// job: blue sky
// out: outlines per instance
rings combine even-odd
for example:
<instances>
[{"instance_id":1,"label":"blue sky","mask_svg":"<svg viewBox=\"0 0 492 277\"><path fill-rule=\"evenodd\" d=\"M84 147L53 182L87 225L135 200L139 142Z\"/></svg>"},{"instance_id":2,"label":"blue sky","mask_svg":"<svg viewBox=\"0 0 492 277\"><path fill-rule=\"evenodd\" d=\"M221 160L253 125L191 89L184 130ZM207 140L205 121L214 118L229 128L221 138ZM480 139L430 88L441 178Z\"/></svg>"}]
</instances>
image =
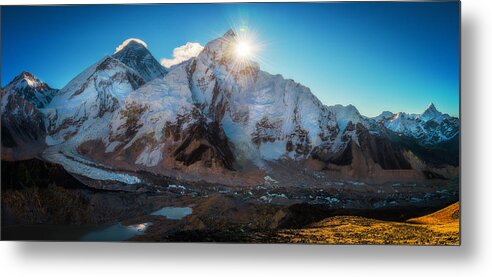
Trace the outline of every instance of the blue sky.
<instances>
[{"instance_id":1,"label":"blue sky","mask_svg":"<svg viewBox=\"0 0 492 277\"><path fill-rule=\"evenodd\" d=\"M373 116L384 110L420 113L425 109L429 102L433 102L439 110L457 116L459 112L459 2L405 3L401 2L349 3L259 4L209 4L78 6L2 7L2 87L22 71L29 71L54 87L61 88L80 72L106 55L110 55L121 42L128 38L138 38L146 42L156 59L171 58L173 49L188 42L198 42L203 45L225 32L233 25L247 24L258 33L259 40L266 45L262 48L260 65L263 70L292 79L308 87L325 104L354 104L363 115Z\"/></svg>"}]
</instances>

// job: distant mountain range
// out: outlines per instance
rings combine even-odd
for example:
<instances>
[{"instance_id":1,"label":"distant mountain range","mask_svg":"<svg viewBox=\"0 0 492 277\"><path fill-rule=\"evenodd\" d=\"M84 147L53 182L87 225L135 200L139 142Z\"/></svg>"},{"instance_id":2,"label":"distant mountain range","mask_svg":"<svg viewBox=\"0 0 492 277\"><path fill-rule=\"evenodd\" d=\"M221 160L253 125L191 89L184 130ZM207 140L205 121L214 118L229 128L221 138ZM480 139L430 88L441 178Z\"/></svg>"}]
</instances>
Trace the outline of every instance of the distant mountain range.
<instances>
[{"instance_id":1,"label":"distant mountain range","mask_svg":"<svg viewBox=\"0 0 492 277\"><path fill-rule=\"evenodd\" d=\"M437 110L433 103L430 103L426 110L420 114L409 114L401 112L396 113L384 112L380 115L373 118L373 119L382 124L391 131L417 139L423 144L430 145L450 140L457 136L459 132L459 119L442 113Z\"/></svg>"},{"instance_id":2,"label":"distant mountain range","mask_svg":"<svg viewBox=\"0 0 492 277\"><path fill-rule=\"evenodd\" d=\"M319 170L336 171L349 178L362 178L383 175L390 179L397 179L406 171L423 178L450 178L456 175L456 170L449 169L459 167L459 119L439 112L432 102L422 114L413 114L386 112L372 118L362 116L354 106L324 106L309 89L294 81L262 71L255 62L236 64L231 50L236 34L229 30L224 36L209 42L198 56L168 69L161 66L148 50L145 44L138 40L128 40L111 56L105 57L82 72L60 90L53 89L28 72L20 74L2 90L2 159L16 160L34 157L46 158L48 149L54 149L109 168L133 171L146 171L166 176L170 175L198 179L202 176L217 176L242 171L252 166L265 173L272 163L296 164L311 161L323 165ZM388 175L383 172L398 173Z\"/></svg>"}]
</instances>

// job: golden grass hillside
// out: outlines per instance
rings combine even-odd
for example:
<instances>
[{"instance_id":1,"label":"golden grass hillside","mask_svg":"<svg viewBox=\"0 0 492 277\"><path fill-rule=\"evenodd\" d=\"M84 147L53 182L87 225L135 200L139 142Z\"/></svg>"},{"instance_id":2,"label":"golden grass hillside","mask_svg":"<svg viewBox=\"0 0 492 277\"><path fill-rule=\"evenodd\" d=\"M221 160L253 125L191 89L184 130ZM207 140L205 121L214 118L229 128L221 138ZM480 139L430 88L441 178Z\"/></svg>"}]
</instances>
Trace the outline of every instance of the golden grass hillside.
<instances>
[{"instance_id":1,"label":"golden grass hillside","mask_svg":"<svg viewBox=\"0 0 492 277\"><path fill-rule=\"evenodd\" d=\"M431 214L424 216L407 220L407 222L412 223L420 224L435 225L440 225L454 223L459 224L459 220L460 208L459 201L445 208Z\"/></svg>"},{"instance_id":2,"label":"golden grass hillside","mask_svg":"<svg viewBox=\"0 0 492 277\"><path fill-rule=\"evenodd\" d=\"M288 229L279 231L275 234L264 237L260 236L260 240L270 240L271 242L288 243L306 243L329 244L385 244L408 245L460 245L459 226L459 202L433 213L422 217L411 219L405 222L384 221L356 216L338 216L327 218L321 221L301 229Z\"/></svg>"}]
</instances>

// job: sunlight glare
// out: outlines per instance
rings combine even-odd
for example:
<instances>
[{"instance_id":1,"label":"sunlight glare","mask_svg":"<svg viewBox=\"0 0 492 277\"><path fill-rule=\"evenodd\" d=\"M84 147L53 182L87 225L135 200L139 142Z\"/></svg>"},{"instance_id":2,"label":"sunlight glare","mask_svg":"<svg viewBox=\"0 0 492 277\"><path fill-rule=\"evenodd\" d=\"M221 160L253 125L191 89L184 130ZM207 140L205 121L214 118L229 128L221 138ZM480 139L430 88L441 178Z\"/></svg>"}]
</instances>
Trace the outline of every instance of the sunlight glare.
<instances>
[{"instance_id":1,"label":"sunlight glare","mask_svg":"<svg viewBox=\"0 0 492 277\"><path fill-rule=\"evenodd\" d=\"M242 24L239 28L235 25L231 24L230 29L231 32L227 32L228 36L224 36L225 42L227 46L228 70L227 78L233 78L235 79L241 76L243 81L252 82L259 69L259 63L265 63L265 60L261 57L261 53L265 50L265 43L260 38L258 31L254 30L248 24Z\"/></svg>"},{"instance_id":2,"label":"sunlight glare","mask_svg":"<svg viewBox=\"0 0 492 277\"><path fill-rule=\"evenodd\" d=\"M252 47L250 43L248 41L244 40L238 40L236 45L235 48L235 52L237 57L241 59L246 59L252 56Z\"/></svg>"}]
</instances>

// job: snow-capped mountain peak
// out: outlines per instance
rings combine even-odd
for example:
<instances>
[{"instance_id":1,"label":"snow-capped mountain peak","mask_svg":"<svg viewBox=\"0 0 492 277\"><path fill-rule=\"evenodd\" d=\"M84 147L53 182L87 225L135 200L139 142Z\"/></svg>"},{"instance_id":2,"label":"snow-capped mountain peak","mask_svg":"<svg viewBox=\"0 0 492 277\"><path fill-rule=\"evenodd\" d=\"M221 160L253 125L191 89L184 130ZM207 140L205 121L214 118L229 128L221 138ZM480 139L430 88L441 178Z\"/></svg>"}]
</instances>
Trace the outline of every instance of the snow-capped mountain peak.
<instances>
[{"instance_id":1,"label":"snow-capped mountain peak","mask_svg":"<svg viewBox=\"0 0 492 277\"><path fill-rule=\"evenodd\" d=\"M374 120L378 122L382 120L390 118L394 116L394 113L389 111L383 111L382 113L377 116L371 118Z\"/></svg>"},{"instance_id":2,"label":"snow-capped mountain peak","mask_svg":"<svg viewBox=\"0 0 492 277\"><path fill-rule=\"evenodd\" d=\"M114 53L112 54L115 54L120 51L127 47L141 47L148 48L147 44L143 41L139 39L135 38L129 38L122 43L116 48Z\"/></svg>"},{"instance_id":3,"label":"snow-capped mountain peak","mask_svg":"<svg viewBox=\"0 0 492 277\"><path fill-rule=\"evenodd\" d=\"M11 81L2 91L1 103L2 107L1 123L2 127L2 160L5 156L10 159L24 159L32 157L38 154L44 147L45 127L44 116L41 110L49 104L57 90L51 88L45 83L41 81L30 72L22 72Z\"/></svg>"},{"instance_id":4,"label":"snow-capped mountain peak","mask_svg":"<svg viewBox=\"0 0 492 277\"><path fill-rule=\"evenodd\" d=\"M153 57L148 48L146 43L138 39L131 38L124 41L116 50L112 57L122 62L126 65L134 70L147 82L148 82L156 78L160 78L164 76L168 71Z\"/></svg>"},{"instance_id":5,"label":"snow-capped mountain peak","mask_svg":"<svg viewBox=\"0 0 492 277\"><path fill-rule=\"evenodd\" d=\"M330 106L327 108L331 111L336 115L337 121L339 128L343 131L346 127L349 122L351 122L354 124L361 123L363 120L363 118L356 107L350 104L346 106L345 106L338 104L339 105Z\"/></svg>"},{"instance_id":6,"label":"snow-capped mountain peak","mask_svg":"<svg viewBox=\"0 0 492 277\"><path fill-rule=\"evenodd\" d=\"M221 37L224 38L231 38L231 39L236 37L237 36L235 31L232 28L225 32L224 35Z\"/></svg>"},{"instance_id":7,"label":"snow-capped mountain peak","mask_svg":"<svg viewBox=\"0 0 492 277\"><path fill-rule=\"evenodd\" d=\"M194 70L199 74L194 74L195 83L201 87L199 90L204 90L203 81L212 78L216 78L221 80L231 86L238 89L247 87L252 85L252 83L259 74L259 65L256 63L237 56L235 49L238 37L233 30L228 30L224 35L206 44L204 48L194 61ZM208 89L214 88L207 85ZM201 99L201 96L197 96L197 99ZM210 97L213 94L208 93Z\"/></svg>"},{"instance_id":8,"label":"snow-capped mountain peak","mask_svg":"<svg viewBox=\"0 0 492 277\"><path fill-rule=\"evenodd\" d=\"M258 68L258 65L250 60L246 60L243 56L239 62L235 49L235 47L242 38L236 34L234 30L229 29L224 35L218 38L207 43L200 55L203 58L209 58L210 61L217 63L226 68L231 73L232 69L237 72L242 70L246 67L253 67Z\"/></svg>"},{"instance_id":9,"label":"snow-capped mountain peak","mask_svg":"<svg viewBox=\"0 0 492 277\"><path fill-rule=\"evenodd\" d=\"M422 121L434 120L440 123L441 121L442 123L442 118L443 114L436 109L435 105L431 102L426 109L419 117Z\"/></svg>"},{"instance_id":10,"label":"snow-capped mountain peak","mask_svg":"<svg viewBox=\"0 0 492 277\"><path fill-rule=\"evenodd\" d=\"M426 110L432 110L437 111L437 110L433 102L430 102Z\"/></svg>"},{"instance_id":11,"label":"snow-capped mountain peak","mask_svg":"<svg viewBox=\"0 0 492 277\"><path fill-rule=\"evenodd\" d=\"M34 89L40 89L45 86L46 86L46 84L42 82L36 77L31 73L25 71L15 77L6 87L7 88L22 89L29 88L27 87Z\"/></svg>"},{"instance_id":12,"label":"snow-capped mountain peak","mask_svg":"<svg viewBox=\"0 0 492 277\"><path fill-rule=\"evenodd\" d=\"M31 73L25 71L15 77L4 89L2 100L2 107L4 107L10 96L14 94L19 97L29 102L38 108L42 108L50 102L56 90L51 88L45 83L40 80L35 76Z\"/></svg>"},{"instance_id":13,"label":"snow-capped mountain peak","mask_svg":"<svg viewBox=\"0 0 492 277\"><path fill-rule=\"evenodd\" d=\"M213 60L217 61L221 60L227 51L228 48L230 48L233 41L236 36L234 32L235 31L229 30L223 36L211 41L206 44L202 52L199 56L211 58Z\"/></svg>"}]
</instances>

